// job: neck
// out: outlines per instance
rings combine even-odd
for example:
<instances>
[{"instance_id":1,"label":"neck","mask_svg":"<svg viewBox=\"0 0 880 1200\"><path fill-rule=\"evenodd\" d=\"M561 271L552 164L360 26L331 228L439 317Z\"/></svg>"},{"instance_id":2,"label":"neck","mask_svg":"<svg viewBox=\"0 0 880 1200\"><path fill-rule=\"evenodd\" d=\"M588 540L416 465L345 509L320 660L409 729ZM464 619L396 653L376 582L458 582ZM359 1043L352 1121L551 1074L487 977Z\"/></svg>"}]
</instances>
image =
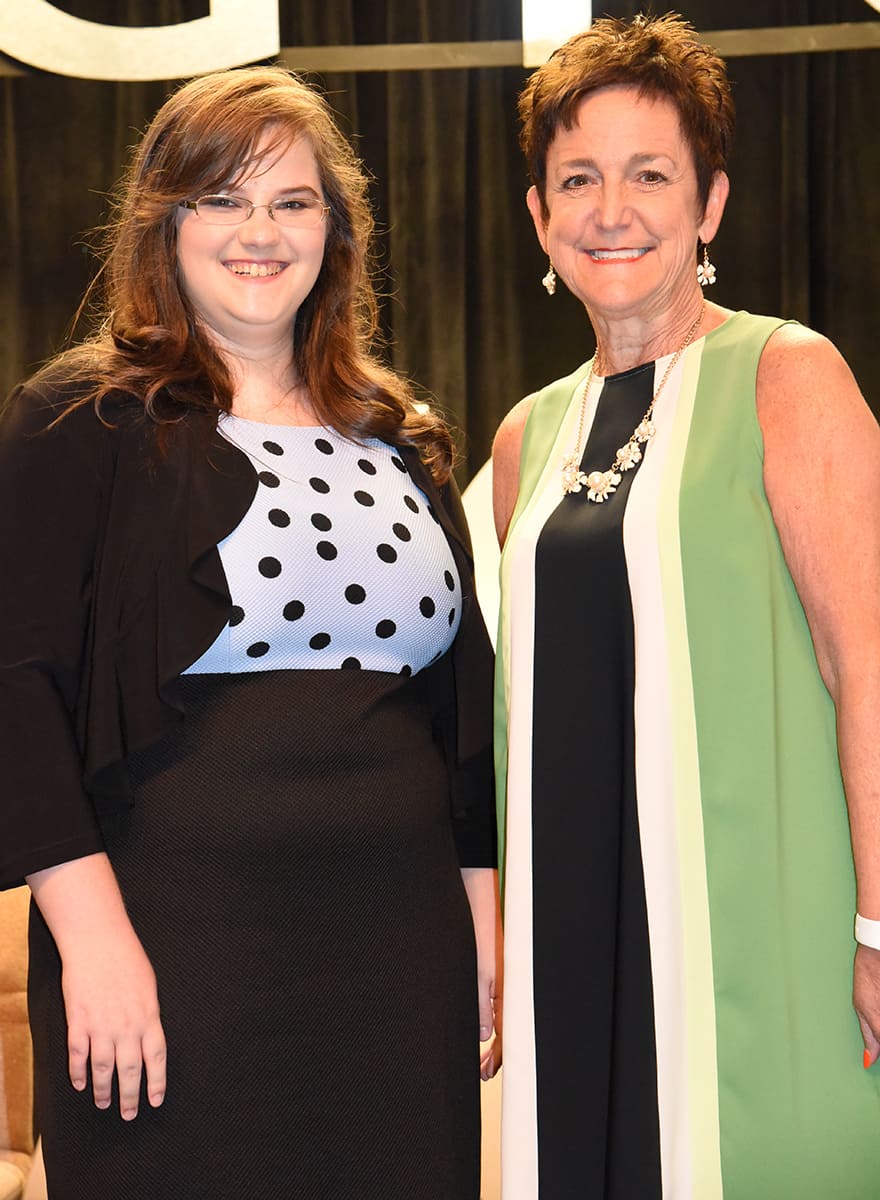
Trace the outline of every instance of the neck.
<instances>
[{"instance_id":1,"label":"neck","mask_svg":"<svg viewBox=\"0 0 880 1200\"><path fill-rule=\"evenodd\" d=\"M691 342L708 328L709 321L702 293L698 288L696 293L689 292L678 304L655 317L646 318L643 314L619 317L591 310L588 313L596 335L598 373L605 375L619 374L647 362L655 361L677 351L688 336L699 317L699 325L691 335Z\"/></svg>"},{"instance_id":2,"label":"neck","mask_svg":"<svg viewBox=\"0 0 880 1200\"><path fill-rule=\"evenodd\" d=\"M316 421L308 390L303 383L296 365L291 359L289 345L280 352L255 356L240 354L225 356L233 377L234 392L232 410L235 415L248 419L276 424L299 425L314 425Z\"/></svg>"}]
</instances>

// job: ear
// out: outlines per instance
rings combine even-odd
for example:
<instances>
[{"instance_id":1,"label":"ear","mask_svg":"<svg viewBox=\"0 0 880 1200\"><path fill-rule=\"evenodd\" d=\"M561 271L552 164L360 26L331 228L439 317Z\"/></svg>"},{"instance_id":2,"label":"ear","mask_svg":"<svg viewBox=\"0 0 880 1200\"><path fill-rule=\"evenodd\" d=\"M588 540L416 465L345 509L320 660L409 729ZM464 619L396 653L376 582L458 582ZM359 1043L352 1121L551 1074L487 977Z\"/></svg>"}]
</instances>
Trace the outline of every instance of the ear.
<instances>
[{"instance_id":1,"label":"ear","mask_svg":"<svg viewBox=\"0 0 880 1200\"><path fill-rule=\"evenodd\" d=\"M546 227L540 197L534 185L529 188L526 197L526 202L533 221L539 242L543 250L547 254Z\"/></svg>"},{"instance_id":2,"label":"ear","mask_svg":"<svg viewBox=\"0 0 880 1200\"><path fill-rule=\"evenodd\" d=\"M715 173L710 188L704 212L702 221L698 228L698 235L701 241L706 244L712 241L719 227L729 193L729 178L725 172L720 171Z\"/></svg>"}]
</instances>

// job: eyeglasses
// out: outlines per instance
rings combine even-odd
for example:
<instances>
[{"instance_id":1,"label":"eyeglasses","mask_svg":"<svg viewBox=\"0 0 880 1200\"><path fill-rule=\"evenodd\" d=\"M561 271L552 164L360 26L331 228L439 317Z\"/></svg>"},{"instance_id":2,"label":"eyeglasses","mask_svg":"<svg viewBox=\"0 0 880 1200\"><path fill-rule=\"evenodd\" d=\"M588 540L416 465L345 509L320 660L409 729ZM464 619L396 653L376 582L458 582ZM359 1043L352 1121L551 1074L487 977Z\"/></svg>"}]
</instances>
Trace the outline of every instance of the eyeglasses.
<instances>
[{"instance_id":1,"label":"eyeglasses","mask_svg":"<svg viewBox=\"0 0 880 1200\"><path fill-rule=\"evenodd\" d=\"M265 208L271 218L283 227L312 228L319 226L330 209L316 198L307 196L282 198L265 205L256 205L240 197L229 195L207 195L195 200L180 201L180 207L194 211L199 218L207 223L217 225L239 225L248 220L256 209Z\"/></svg>"}]
</instances>

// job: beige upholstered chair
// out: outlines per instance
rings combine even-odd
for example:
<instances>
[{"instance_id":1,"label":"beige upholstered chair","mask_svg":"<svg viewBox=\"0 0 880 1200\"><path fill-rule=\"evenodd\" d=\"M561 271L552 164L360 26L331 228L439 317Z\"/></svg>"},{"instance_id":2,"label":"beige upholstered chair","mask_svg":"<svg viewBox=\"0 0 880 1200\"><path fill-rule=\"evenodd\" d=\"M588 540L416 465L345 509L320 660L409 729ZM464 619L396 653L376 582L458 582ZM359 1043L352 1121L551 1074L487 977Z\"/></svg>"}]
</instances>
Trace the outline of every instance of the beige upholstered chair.
<instances>
[{"instance_id":1,"label":"beige upholstered chair","mask_svg":"<svg viewBox=\"0 0 880 1200\"><path fill-rule=\"evenodd\" d=\"M35 1150L32 1123L32 1059L26 1000L27 942L26 934L29 893L26 887L0 893L0 1200L19 1200L23 1197ZM27 1192L28 1199L33 1195L34 1177Z\"/></svg>"}]
</instances>

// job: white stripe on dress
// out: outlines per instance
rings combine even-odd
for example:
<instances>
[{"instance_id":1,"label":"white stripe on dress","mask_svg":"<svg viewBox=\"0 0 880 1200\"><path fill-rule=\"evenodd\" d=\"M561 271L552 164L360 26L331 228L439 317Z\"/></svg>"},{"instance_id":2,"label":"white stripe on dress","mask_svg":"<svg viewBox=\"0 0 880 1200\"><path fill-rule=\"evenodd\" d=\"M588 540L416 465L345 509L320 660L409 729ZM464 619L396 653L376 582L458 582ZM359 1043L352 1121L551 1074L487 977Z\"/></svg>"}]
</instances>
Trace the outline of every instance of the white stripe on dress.
<instances>
[{"instance_id":1,"label":"white stripe on dress","mask_svg":"<svg viewBox=\"0 0 880 1200\"><path fill-rule=\"evenodd\" d=\"M539 1188L535 1031L533 975L532 837L531 793L532 787L533 681L536 546L544 525L562 498L561 465L572 449L577 430L581 391L578 383L533 496L512 527L501 563L503 661L508 702L508 762L505 873L505 1057L502 1088L502 1183L504 1200L537 1200ZM602 381L591 386L585 422L585 436L591 426Z\"/></svg>"},{"instance_id":2,"label":"white stripe on dress","mask_svg":"<svg viewBox=\"0 0 880 1200\"><path fill-rule=\"evenodd\" d=\"M636 787L653 979L663 1195L679 1200L721 1200L721 1186L713 984L694 703L689 662L678 518L681 480L702 352L702 341L691 347L670 375L653 418L657 430L632 486L624 520L624 544L634 615L635 669ZM669 363L664 358L655 365L655 387Z\"/></svg>"}]
</instances>

